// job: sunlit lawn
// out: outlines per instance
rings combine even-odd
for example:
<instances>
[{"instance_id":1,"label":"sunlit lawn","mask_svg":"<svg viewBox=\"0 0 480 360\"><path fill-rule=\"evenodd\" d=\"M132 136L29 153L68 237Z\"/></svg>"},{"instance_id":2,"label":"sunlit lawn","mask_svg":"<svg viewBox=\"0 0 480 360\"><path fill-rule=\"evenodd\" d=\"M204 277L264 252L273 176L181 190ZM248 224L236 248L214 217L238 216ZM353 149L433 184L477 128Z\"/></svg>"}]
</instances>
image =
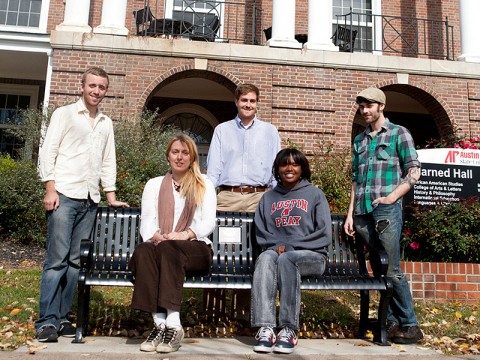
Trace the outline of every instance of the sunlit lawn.
<instances>
[{"instance_id":1,"label":"sunlit lawn","mask_svg":"<svg viewBox=\"0 0 480 360\"><path fill-rule=\"evenodd\" d=\"M38 309L40 270L0 270L0 350L12 350L23 345L34 337L34 323L38 315ZM459 303L434 304L416 302L416 310L419 322L426 336L420 345L438 349L451 354L470 353L478 353L480 346L480 338L478 327L478 313L480 304L470 305ZM301 329L300 336L304 338L358 338L359 295L355 292L347 291L303 291L302 296ZM93 287L91 295L89 329L92 335L123 336L141 336L152 327L150 315L130 310L129 306L133 287ZM226 293L226 309L222 312L218 309L206 312L203 306L203 290L193 289L185 289L181 318L187 335L191 337L219 337L244 335L253 336L255 330L250 328L248 316L240 314L234 318L230 304L231 292ZM371 312L376 311L377 295L371 298Z\"/></svg>"}]
</instances>

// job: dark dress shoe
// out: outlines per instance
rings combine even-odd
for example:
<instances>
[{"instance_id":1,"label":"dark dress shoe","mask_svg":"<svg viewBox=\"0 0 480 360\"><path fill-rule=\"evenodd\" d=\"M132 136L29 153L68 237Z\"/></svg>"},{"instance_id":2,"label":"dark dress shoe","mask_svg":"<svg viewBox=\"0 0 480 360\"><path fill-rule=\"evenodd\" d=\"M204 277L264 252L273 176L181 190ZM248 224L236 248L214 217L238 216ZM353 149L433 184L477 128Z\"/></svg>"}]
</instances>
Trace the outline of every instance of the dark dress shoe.
<instances>
[{"instance_id":1,"label":"dark dress shoe","mask_svg":"<svg viewBox=\"0 0 480 360\"><path fill-rule=\"evenodd\" d=\"M387 340L392 340L392 339L396 334L399 329L400 328L398 324L394 322L388 321L387 323L386 332Z\"/></svg>"},{"instance_id":2,"label":"dark dress shoe","mask_svg":"<svg viewBox=\"0 0 480 360\"><path fill-rule=\"evenodd\" d=\"M408 326L402 327L393 335L392 340L394 343L403 344L413 344L419 341L424 336L419 326L415 325L416 326Z\"/></svg>"}]
</instances>

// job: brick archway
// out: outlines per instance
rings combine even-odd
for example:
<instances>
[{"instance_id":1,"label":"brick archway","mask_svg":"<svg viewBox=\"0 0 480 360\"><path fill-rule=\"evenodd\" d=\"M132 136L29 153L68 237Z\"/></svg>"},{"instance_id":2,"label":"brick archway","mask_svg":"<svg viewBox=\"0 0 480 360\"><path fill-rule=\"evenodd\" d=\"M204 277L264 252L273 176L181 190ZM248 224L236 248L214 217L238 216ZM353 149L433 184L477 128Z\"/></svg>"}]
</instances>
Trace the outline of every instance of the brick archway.
<instances>
[{"instance_id":1,"label":"brick archway","mask_svg":"<svg viewBox=\"0 0 480 360\"><path fill-rule=\"evenodd\" d=\"M393 82L384 82L376 85L381 89L385 91L399 93L415 100L425 108L431 116L437 128L440 138L444 138L453 134L456 122L454 114L443 99L432 89L426 89L420 84L416 84L412 82L409 84L400 84ZM349 115L352 120L351 127L353 130L355 115L357 111L357 106L353 105Z\"/></svg>"},{"instance_id":2,"label":"brick archway","mask_svg":"<svg viewBox=\"0 0 480 360\"><path fill-rule=\"evenodd\" d=\"M381 88L386 91L390 91L400 93L408 96L414 99L426 108L433 118L438 130L440 137L442 138L452 134L454 129L453 124L455 124L453 112L449 110L446 102L442 100L440 96L431 89L423 89L416 84L393 84Z\"/></svg>"},{"instance_id":3,"label":"brick archway","mask_svg":"<svg viewBox=\"0 0 480 360\"><path fill-rule=\"evenodd\" d=\"M232 74L221 69L211 66L207 67L207 70L199 70L194 68L194 66L180 66L178 67L172 68L157 76L145 89L139 99L139 104L137 109L141 111L157 91L166 86L178 80L190 78L199 78L211 80L226 87L231 93L234 93L235 89L242 81Z\"/></svg>"}]
</instances>

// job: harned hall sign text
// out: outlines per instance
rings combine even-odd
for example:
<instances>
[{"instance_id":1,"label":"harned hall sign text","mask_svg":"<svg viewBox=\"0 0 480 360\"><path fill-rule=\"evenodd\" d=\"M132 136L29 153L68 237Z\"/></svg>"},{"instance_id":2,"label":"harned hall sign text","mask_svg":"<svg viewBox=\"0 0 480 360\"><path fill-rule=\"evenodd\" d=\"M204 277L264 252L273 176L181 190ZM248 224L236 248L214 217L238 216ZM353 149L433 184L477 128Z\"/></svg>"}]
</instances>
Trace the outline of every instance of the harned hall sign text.
<instances>
[{"instance_id":1,"label":"harned hall sign text","mask_svg":"<svg viewBox=\"0 0 480 360\"><path fill-rule=\"evenodd\" d=\"M410 192L405 197L405 202L409 204L412 200L421 205L434 205L451 202L457 202L461 199L476 196L480 196L480 150L471 149L449 148L441 149L429 149L417 150L420 161L422 165L421 172L421 178Z\"/></svg>"}]
</instances>

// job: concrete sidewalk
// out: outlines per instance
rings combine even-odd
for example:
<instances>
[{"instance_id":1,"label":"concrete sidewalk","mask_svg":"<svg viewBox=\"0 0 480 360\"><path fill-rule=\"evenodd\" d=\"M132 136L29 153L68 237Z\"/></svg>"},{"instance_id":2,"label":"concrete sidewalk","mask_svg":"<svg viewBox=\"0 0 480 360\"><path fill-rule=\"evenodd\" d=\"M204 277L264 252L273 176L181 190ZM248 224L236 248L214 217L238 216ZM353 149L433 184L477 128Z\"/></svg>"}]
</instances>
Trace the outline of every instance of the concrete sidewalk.
<instances>
[{"instance_id":1,"label":"concrete sidewalk","mask_svg":"<svg viewBox=\"0 0 480 360\"><path fill-rule=\"evenodd\" d=\"M338 360L369 360L373 358L391 360L419 360L420 357L427 360L436 360L457 359L417 345L405 345L379 346L367 341L356 339L346 339L338 340L332 339L324 340L300 339L294 353L290 355L272 354L256 354L252 349L255 339L248 337L224 338L213 339L199 338L185 339L179 351L171 354L145 353L139 351L139 345L144 340L119 337L102 337L90 336L85 338L85 344L71 344L72 338L61 337L58 343L50 343L44 344L34 341L34 345L29 348L25 346L12 352L0 352L0 359L16 359L33 358L29 351L34 351L34 360L41 360L45 359L54 360L77 359L86 359L90 360L103 359L128 360L133 359L191 359L195 360L236 359L249 360L262 359L266 360L283 358L303 360L333 359ZM462 360L472 359L479 360L472 356L461 356Z\"/></svg>"}]
</instances>

